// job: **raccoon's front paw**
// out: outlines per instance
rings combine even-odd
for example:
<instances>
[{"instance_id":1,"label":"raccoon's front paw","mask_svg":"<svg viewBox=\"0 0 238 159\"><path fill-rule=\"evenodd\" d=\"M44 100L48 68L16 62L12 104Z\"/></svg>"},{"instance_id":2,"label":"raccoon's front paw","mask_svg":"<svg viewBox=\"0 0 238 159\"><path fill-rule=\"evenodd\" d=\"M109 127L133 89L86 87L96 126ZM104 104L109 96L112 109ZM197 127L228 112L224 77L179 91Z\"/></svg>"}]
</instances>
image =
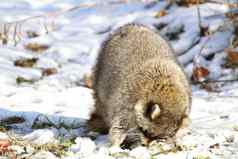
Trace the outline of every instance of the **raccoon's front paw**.
<instances>
[{"instance_id":1,"label":"raccoon's front paw","mask_svg":"<svg viewBox=\"0 0 238 159\"><path fill-rule=\"evenodd\" d=\"M125 130L124 132L124 130L119 128L113 128L115 127L111 128L109 132L110 140L113 146L118 146L119 148L125 139L127 135Z\"/></svg>"},{"instance_id":2,"label":"raccoon's front paw","mask_svg":"<svg viewBox=\"0 0 238 159\"><path fill-rule=\"evenodd\" d=\"M179 139L184 137L186 135L190 133L191 132L191 128L190 130L189 126L191 122L191 120L188 116L184 118L183 117L182 124L181 123L180 127L175 136L175 138Z\"/></svg>"},{"instance_id":3,"label":"raccoon's front paw","mask_svg":"<svg viewBox=\"0 0 238 159\"><path fill-rule=\"evenodd\" d=\"M143 145L144 146L148 146L150 141L150 140L143 135L144 134L138 131L132 132L128 131L127 135L124 141L121 146L122 148L131 149L135 148L135 147Z\"/></svg>"}]
</instances>

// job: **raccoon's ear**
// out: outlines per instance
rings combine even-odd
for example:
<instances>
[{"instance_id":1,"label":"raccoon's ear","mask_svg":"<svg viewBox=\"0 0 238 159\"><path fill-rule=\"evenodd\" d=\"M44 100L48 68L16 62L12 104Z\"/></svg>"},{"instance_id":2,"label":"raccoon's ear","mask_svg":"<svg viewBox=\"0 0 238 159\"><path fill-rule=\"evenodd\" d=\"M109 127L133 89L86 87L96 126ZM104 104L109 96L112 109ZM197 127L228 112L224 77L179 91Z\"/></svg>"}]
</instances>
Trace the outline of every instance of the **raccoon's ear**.
<instances>
[{"instance_id":1,"label":"raccoon's ear","mask_svg":"<svg viewBox=\"0 0 238 159\"><path fill-rule=\"evenodd\" d=\"M151 110L149 111L151 120L154 120L159 117L161 112L160 108L158 104L153 104L149 109Z\"/></svg>"},{"instance_id":2,"label":"raccoon's ear","mask_svg":"<svg viewBox=\"0 0 238 159\"><path fill-rule=\"evenodd\" d=\"M148 120L149 123L149 120L148 119L154 120L160 116L161 112L161 110L159 104L154 103L150 102L146 104L145 103L145 102L140 100L140 102L139 100L135 106L135 110L138 117Z\"/></svg>"}]
</instances>

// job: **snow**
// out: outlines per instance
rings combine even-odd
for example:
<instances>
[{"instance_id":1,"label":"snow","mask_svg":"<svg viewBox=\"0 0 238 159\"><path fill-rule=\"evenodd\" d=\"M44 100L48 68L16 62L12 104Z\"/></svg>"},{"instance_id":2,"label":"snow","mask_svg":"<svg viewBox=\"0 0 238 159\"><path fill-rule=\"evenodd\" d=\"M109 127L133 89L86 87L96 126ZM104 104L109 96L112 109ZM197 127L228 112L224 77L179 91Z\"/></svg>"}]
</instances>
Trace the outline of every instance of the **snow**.
<instances>
[{"instance_id":1,"label":"snow","mask_svg":"<svg viewBox=\"0 0 238 159\"><path fill-rule=\"evenodd\" d=\"M35 159L46 159L44 158L51 159L57 159L57 157L51 153L50 152L42 151L32 156L31 157Z\"/></svg>"},{"instance_id":2,"label":"snow","mask_svg":"<svg viewBox=\"0 0 238 159\"><path fill-rule=\"evenodd\" d=\"M54 139L54 133L52 131L48 130L37 130L29 134L27 134L27 135L23 137L23 139L28 141L31 142L39 144L45 144L49 142L52 142L52 139Z\"/></svg>"},{"instance_id":3,"label":"snow","mask_svg":"<svg viewBox=\"0 0 238 159\"><path fill-rule=\"evenodd\" d=\"M19 135L22 139L31 143L42 144L56 141L60 138L69 138L76 137L73 144L68 150L65 159L86 158L84 159L103 158L107 159L120 158L192 158L200 156L214 158L238 158L237 150L238 146L238 116L238 100L237 96L238 90L238 83L223 85L220 92L212 93L192 85L193 93L193 99L191 115L192 122L189 128L189 133L177 142L183 151L173 152L174 146L162 143L157 144L153 147L137 147L131 150L124 150L118 147L111 147L107 135L100 135L93 140L85 136L86 127L85 123L94 108L93 91L83 86L83 79L86 74L90 74L102 42L109 34L122 25L132 22L140 23L154 29L162 24L166 26L157 31L168 40L175 51L179 62L185 66L185 71L190 78L194 67L193 63L206 67L210 71L208 79L227 79L232 78L238 74L237 70L223 67L226 57L225 48L230 47L230 41L234 33L234 29L229 21L224 15L229 9L227 5L211 3L199 4L202 25L208 27L208 35L201 37L198 25L197 6L187 7L169 6L168 1L161 1L149 6L149 2L143 3L138 1L125 3L109 4L117 1L86 0L43 0L39 1L25 0L14 0L8 1L2 0L0 4L0 23L12 22L29 17L48 13L46 17L33 19L24 22L21 26L21 39L15 47L12 38L14 27L10 27L8 45L0 45L0 121L13 117L19 117L24 118L26 122L11 124L12 128L9 132ZM32 68L27 68L14 66L14 60L37 57L39 59ZM24 47L30 43L49 45L49 49L38 53L28 50ZM53 13L86 3L97 5L90 7L86 7L61 14L54 17ZM59 158L49 151L41 151L31 157L38 158ZM58 72L50 76L42 76L42 69L55 68ZM31 83L25 82L19 84L15 83L18 76L32 81ZM33 38L27 37L26 31L36 32L40 36ZM161 10L166 10L166 15L159 18L154 17ZM7 139L10 137L5 133L0 131L0 139ZM23 151L21 147L15 146L16 151ZM54 127L44 127L45 122ZM0 33L2 30L4 25L0 25ZM170 151L164 154L162 149ZM214 54L212 60L207 58ZM179 34L174 39L173 34ZM48 26L48 33L44 26Z\"/></svg>"}]
</instances>

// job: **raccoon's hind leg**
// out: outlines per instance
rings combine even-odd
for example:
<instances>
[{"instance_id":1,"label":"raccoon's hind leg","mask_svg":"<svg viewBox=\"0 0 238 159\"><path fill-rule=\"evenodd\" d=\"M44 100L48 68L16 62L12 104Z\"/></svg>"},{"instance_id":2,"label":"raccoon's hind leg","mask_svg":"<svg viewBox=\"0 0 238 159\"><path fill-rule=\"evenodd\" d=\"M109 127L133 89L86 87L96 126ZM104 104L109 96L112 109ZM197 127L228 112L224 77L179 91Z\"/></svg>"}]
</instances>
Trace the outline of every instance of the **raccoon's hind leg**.
<instances>
[{"instance_id":1,"label":"raccoon's hind leg","mask_svg":"<svg viewBox=\"0 0 238 159\"><path fill-rule=\"evenodd\" d=\"M89 131L100 132L98 133L104 134L108 133L109 129L109 127L108 127L100 113L99 114L100 110L98 109L103 109L103 107L102 107L100 102L97 99L96 104L96 109L91 116L89 121L87 122L88 124Z\"/></svg>"},{"instance_id":2,"label":"raccoon's hind leg","mask_svg":"<svg viewBox=\"0 0 238 159\"><path fill-rule=\"evenodd\" d=\"M108 127L107 127L105 122L104 121L101 116L100 116L95 113L94 115L93 113L89 121L88 122L88 127L90 131L98 132L102 134L104 134L108 133Z\"/></svg>"}]
</instances>

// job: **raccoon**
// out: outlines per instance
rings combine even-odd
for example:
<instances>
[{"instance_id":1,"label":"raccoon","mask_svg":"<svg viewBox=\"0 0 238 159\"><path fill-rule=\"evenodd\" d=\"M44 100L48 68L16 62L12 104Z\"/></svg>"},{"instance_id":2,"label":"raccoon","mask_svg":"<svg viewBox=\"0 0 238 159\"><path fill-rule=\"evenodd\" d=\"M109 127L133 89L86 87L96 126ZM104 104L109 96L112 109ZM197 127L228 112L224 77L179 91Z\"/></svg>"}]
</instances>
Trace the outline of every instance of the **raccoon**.
<instances>
[{"instance_id":1,"label":"raccoon","mask_svg":"<svg viewBox=\"0 0 238 159\"><path fill-rule=\"evenodd\" d=\"M158 139L164 139L173 137L181 126L184 120L188 120L191 104L191 92L189 83L182 68L177 61L173 50L170 46L159 34L145 26L137 24L128 24L121 27L109 36L102 46L94 69L93 82L94 95L96 102L95 109L89 121L89 127L93 130L98 130L104 133L109 133L110 140L113 145L121 146L126 140L130 140L134 142L139 142L142 144L148 144L151 140Z\"/></svg>"}]
</instances>

